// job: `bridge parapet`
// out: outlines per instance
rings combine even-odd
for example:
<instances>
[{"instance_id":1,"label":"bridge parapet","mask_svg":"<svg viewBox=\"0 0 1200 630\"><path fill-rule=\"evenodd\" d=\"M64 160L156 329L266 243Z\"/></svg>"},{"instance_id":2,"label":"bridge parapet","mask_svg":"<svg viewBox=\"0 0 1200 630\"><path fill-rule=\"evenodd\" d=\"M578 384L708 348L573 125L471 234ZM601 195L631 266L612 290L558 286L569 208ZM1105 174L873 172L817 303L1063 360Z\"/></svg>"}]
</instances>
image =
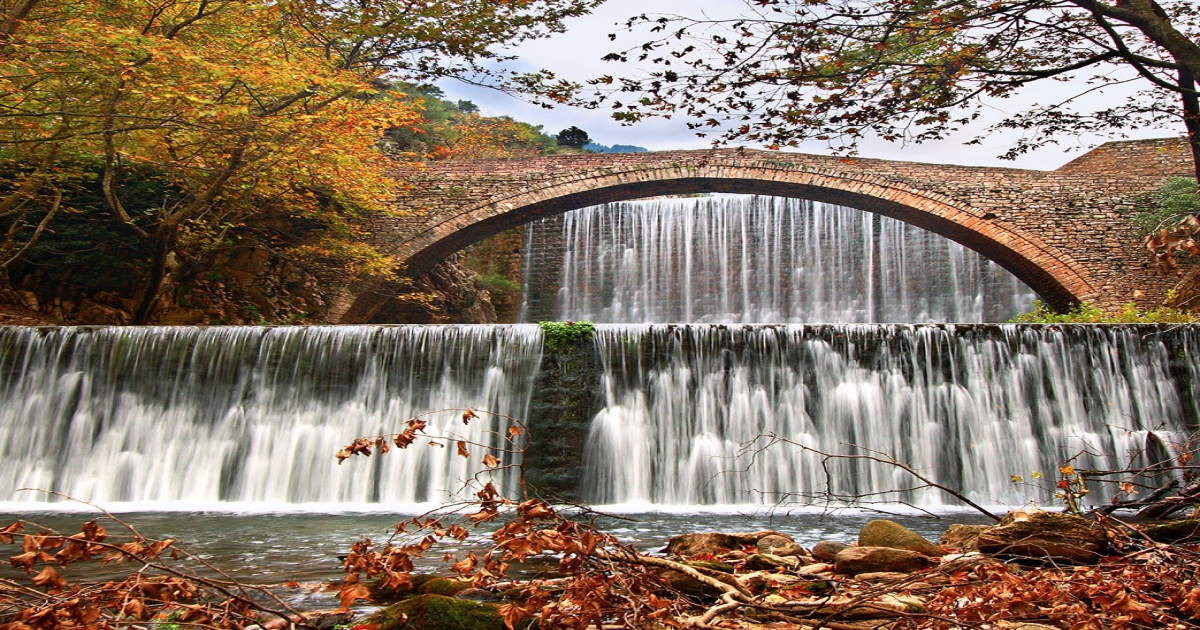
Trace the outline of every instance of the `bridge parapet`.
<instances>
[{"instance_id":1,"label":"bridge parapet","mask_svg":"<svg viewBox=\"0 0 1200 630\"><path fill-rule=\"evenodd\" d=\"M1012 271L1052 305L1062 307L1084 299L1111 310L1132 299L1147 305L1159 302L1176 278L1159 274L1133 234L1128 213L1149 203L1145 194L1157 189L1163 177L1192 173L1187 145L1175 140L1110 142L1054 171L946 165L736 149L558 156L522 159L433 162L416 174L405 173L404 188L394 205L407 216L381 218L369 227L373 244L407 262L413 275L477 240L534 219L590 205L652 196L706 192L747 193L807 198L884 214L935 232L970 247ZM335 307L334 321L368 321L385 297L359 287L346 292Z\"/></svg>"}]
</instances>

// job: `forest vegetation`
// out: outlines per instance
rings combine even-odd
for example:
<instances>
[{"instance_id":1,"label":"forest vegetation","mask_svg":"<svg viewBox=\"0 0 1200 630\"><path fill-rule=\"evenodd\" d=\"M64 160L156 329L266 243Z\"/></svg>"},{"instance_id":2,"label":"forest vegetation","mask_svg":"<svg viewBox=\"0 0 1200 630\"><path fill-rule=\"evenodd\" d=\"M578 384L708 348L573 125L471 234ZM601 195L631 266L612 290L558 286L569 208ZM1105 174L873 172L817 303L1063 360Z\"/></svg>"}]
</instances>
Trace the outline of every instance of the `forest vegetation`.
<instances>
[{"instance_id":1,"label":"forest vegetation","mask_svg":"<svg viewBox=\"0 0 1200 630\"><path fill-rule=\"evenodd\" d=\"M563 19L590 11L599 0L520 0L506 3L388 1L352 4L319 0L287 3L196 0L97 2L14 0L0 4L0 299L29 305L58 321L100 323L234 323L319 321L325 304L321 279L334 271L354 277L397 278L397 262L356 238L366 217L393 212L388 203L401 189L403 172L425 160L524 155L553 149L554 141L535 127L508 119L481 116L470 103L442 101L428 84L447 77L514 90L511 77L486 65L505 58L503 48L563 30Z\"/></svg>"}]
</instances>

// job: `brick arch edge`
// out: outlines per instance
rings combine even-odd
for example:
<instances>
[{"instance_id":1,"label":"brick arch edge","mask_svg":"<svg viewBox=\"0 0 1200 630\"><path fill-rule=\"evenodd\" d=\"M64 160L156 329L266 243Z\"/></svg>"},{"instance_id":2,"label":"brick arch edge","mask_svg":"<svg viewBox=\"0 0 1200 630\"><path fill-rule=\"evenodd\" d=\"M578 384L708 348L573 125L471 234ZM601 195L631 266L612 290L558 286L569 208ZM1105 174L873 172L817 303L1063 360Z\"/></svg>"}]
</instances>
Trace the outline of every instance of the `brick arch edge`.
<instances>
[{"instance_id":1,"label":"brick arch edge","mask_svg":"<svg viewBox=\"0 0 1200 630\"><path fill-rule=\"evenodd\" d=\"M540 218L588 206L656 196L701 193L754 194L798 198L850 207L891 217L935 233L966 246L1002 266L1033 289L1048 306L1062 311L1099 294L1088 273L1063 253L1007 225L985 211L964 207L945 195L898 187L861 178L803 172L803 181L781 180L774 170L763 177L678 176L656 180L646 171L637 172L638 181L621 181L621 175L606 174L595 181L575 179L481 204L448 218L391 251L406 261L406 274L414 278L448 256L484 238ZM375 285L358 287L348 307L337 320L340 324L370 322L376 311L392 296Z\"/></svg>"}]
</instances>

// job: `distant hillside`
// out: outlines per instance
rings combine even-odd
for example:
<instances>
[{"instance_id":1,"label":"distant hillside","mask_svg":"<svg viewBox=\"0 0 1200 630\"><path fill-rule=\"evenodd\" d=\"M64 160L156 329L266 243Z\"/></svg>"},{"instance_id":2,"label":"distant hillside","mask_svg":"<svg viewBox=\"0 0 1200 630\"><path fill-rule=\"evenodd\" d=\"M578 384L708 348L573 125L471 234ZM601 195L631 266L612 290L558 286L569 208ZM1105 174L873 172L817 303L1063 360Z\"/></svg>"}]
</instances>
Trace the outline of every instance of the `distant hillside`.
<instances>
[{"instance_id":1,"label":"distant hillside","mask_svg":"<svg viewBox=\"0 0 1200 630\"><path fill-rule=\"evenodd\" d=\"M633 153L648 152L648 149L643 147L630 145L624 145L618 144L609 146L593 143L584 144L584 149L595 153Z\"/></svg>"}]
</instances>

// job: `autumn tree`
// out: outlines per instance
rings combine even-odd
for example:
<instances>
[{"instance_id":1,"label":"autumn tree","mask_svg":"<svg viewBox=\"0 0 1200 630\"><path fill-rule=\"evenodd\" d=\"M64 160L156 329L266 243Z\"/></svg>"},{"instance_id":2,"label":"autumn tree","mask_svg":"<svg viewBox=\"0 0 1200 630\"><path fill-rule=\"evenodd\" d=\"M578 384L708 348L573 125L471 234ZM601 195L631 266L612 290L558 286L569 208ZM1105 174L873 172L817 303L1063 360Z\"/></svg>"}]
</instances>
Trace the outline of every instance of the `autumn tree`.
<instances>
[{"instance_id":1,"label":"autumn tree","mask_svg":"<svg viewBox=\"0 0 1200 630\"><path fill-rule=\"evenodd\" d=\"M6 238L0 248L0 283L8 280L6 270L63 212L87 210L63 207L62 186L73 181L93 179L103 192L104 208L139 238L146 262L135 322L147 322L174 269L186 263L187 254L217 242L266 207L283 207L291 215L324 223L333 239L321 252L358 259L365 273L390 274L396 263L355 242L354 218L364 213L384 212L395 187L384 171L391 165L374 147L384 128L417 124L421 113L408 99L386 90L386 81L422 82L450 76L473 82L504 82L484 64L505 58L498 48L561 30L564 18L585 13L601 0L522 0L500 3L377 0L355 3L315 0L288 2L205 0L118 1L0 0L0 217ZM153 172L166 184L161 199L135 205L125 186L135 168Z\"/></svg>"},{"instance_id":2,"label":"autumn tree","mask_svg":"<svg viewBox=\"0 0 1200 630\"><path fill-rule=\"evenodd\" d=\"M606 59L649 61L654 69L645 75L623 78L601 77L595 105L608 104L619 120L636 121L645 116L684 114L694 129L712 129L725 140L749 140L777 147L814 139L827 141L837 150L852 151L861 138L872 135L891 141L936 141L985 116L1000 101L1036 83L1049 93L1040 103L1008 115L988 129L1024 132L1003 157L1012 159L1025 152L1082 133L1116 133L1183 122L1200 166L1200 102L1194 77L1200 76L1200 5L1191 0L746 0L747 16L729 20L643 15L628 22L630 27L650 26L656 39ZM1138 84L1145 89L1124 99L1103 95L1104 87Z\"/></svg>"},{"instance_id":3,"label":"autumn tree","mask_svg":"<svg viewBox=\"0 0 1200 630\"><path fill-rule=\"evenodd\" d=\"M400 89L404 94L419 104L423 119L418 124L386 129L384 133L385 150L402 159L432 160L529 157L543 154L554 146L554 139L543 132L541 127L518 121L506 116L483 116L474 103L464 100L454 102L443 99L444 95L440 89L430 86L412 86Z\"/></svg>"}]
</instances>

